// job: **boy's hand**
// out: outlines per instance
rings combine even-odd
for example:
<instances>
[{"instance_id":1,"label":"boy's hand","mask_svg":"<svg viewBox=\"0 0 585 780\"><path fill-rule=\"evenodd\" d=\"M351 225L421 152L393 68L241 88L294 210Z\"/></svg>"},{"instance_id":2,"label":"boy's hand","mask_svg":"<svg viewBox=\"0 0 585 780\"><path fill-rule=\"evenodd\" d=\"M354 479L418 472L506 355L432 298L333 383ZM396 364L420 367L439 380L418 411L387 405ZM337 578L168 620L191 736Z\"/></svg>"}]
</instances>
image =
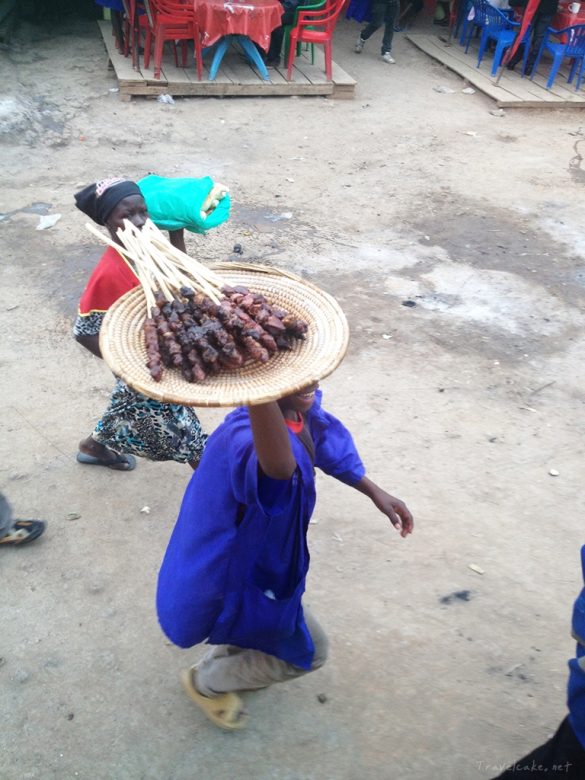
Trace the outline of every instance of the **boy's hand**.
<instances>
[{"instance_id":1,"label":"boy's hand","mask_svg":"<svg viewBox=\"0 0 585 780\"><path fill-rule=\"evenodd\" d=\"M393 525L400 533L401 537L405 538L412 533L414 524L412 515L403 501L389 494L384 491L380 490L379 494L373 500L378 509L388 517Z\"/></svg>"},{"instance_id":2,"label":"boy's hand","mask_svg":"<svg viewBox=\"0 0 585 780\"><path fill-rule=\"evenodd\" d=\"M389 518L394 527L399 531L401 536L405 538L412 533L414 524L412 515L403 501L387 493L371 480L365 476L353 487L360 492L369 497L378 509Z\"/></svg>"}]
</instances>

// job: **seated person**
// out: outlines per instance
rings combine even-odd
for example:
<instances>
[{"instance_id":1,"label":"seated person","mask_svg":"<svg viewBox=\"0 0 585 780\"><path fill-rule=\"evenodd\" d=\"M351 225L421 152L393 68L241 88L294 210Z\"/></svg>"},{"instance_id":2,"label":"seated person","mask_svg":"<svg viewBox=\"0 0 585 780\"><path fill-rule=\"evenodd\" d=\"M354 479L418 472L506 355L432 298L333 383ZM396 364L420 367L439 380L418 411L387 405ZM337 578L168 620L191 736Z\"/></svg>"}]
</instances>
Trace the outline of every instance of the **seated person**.
<instances>
[{"instance_id":1,"label":"seated person","mask_svg":"<svg viewBox=\"0 0 585 780\"><path fill-rule=\"evenodd\" d=\"M278 67L280 64L280 58L284 35L284 28L288 25L292 25L295 19L295 12L299 6L316 4L317 0L280 0L284 10L281 20L282 24L272 32L271 36L269 49L265 57L265 62L268 67Z\"/></svg>"},{"instance_id":2,"label":"seated person","mask_svg":"<svg viewBox=\"0 0 585 780\"><path fill-rule=\"evenodd\" d=\"M558 10L558 0L540 0L531 22L532 32L529 51L526 64L526 73L531 74L543 39L546 32ZM520 44L507 65L508 70L514 70L515 66L521 61L524 53L524 44ZM509 3L512 8L517 9L522 9L526 8L527 0L510 0Z\"/></svg>"},{"instance_id":3,"label":"seated person","mask_svg":"<svg viewBox=\"0 0 585 780\"><path fill-rule=\"evenodd\" d=\"M447 27L449 25L450 11L450 2L443 0L437 0L433 22L435 25Z\"/></svg>"}]
</instances>

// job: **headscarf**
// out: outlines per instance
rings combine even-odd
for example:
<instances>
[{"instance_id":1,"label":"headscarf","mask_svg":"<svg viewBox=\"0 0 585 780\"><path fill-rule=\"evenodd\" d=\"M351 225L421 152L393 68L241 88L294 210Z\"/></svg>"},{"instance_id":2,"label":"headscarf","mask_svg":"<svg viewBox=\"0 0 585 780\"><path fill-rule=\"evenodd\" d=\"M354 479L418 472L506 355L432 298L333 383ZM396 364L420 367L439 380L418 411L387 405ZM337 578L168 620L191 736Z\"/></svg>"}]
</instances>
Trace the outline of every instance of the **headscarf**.
<instances>
[{"instance_id":1,"label":"headscarf","mask_svg":"<svg viewBox=\"0 0 585 780\"><path fill-rule=\"evenodd\" d=\"M131 181L120 178L110 178L89 185L74 195L77 207L99 225L104 225L113 210L123 198L135 195L142 195L141 191L137 184Z\"/></svg>"}]
</instances>

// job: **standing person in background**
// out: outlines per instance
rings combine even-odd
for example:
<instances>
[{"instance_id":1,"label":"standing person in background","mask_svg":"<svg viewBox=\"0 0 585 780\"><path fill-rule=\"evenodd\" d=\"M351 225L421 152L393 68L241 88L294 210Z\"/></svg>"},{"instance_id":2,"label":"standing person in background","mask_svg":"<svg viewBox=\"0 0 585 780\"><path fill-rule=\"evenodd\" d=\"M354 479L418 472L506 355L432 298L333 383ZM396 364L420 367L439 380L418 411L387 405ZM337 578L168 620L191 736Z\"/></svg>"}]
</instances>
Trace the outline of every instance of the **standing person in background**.
<instances>
[{"instance_id":1,"label":"standing person in background","mask_svg":"<svg viewBox=\"0 0 585 780\"><path fill-rule=\"evenodd\" d=\"M399 0L373 0L371 12L371 20L362 30L355 45L355 52L360 54L363 50L366 42L378 29L384 25L384 31L381 48L382 59L389 64L394 64L395 61L391 53L395 22L399 12Z\"/></svg>"},{"instance_id":2,"label":"standing person in background","mask_svg":"<svg viewBox=\"0 0 585 780\"><path fill-rule=\"evenodd\" d=\"M551 24L553 19L557 12L558 8L559 0L540 0L538 7L532 19L532 33L529 52L526 64L526 74L531 74L543 39L547 29ZM522 60L524 51L524 44L520 44L513 56L506 66L508 70L514 70L517 64ZM517 9L522 9L526 8L527 0L509 0L510 7Z\"/></svg>"}]
</instances>

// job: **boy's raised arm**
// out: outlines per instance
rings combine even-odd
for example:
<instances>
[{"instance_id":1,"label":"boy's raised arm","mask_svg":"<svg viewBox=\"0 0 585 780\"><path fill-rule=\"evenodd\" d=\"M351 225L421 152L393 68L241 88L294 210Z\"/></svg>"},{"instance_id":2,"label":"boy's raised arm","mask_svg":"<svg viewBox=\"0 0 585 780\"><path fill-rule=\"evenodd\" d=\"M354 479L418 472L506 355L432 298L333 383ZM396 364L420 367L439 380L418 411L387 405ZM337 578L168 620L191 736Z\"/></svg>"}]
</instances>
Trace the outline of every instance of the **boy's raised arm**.
<instances>
[{"instance_id":1,"label":"boy's raised arm","mask_svg":"<svg viewBox=\"0 0 585 780\"><path fill-rule=\"evenodd\" d=\"M275 401L265 404L256 405L248 408L258 462L263 473L270 478L280 480L287 480L291 478L297 466L292 450L288 432L281 409Z\"/></svg>"}]
</instances>

